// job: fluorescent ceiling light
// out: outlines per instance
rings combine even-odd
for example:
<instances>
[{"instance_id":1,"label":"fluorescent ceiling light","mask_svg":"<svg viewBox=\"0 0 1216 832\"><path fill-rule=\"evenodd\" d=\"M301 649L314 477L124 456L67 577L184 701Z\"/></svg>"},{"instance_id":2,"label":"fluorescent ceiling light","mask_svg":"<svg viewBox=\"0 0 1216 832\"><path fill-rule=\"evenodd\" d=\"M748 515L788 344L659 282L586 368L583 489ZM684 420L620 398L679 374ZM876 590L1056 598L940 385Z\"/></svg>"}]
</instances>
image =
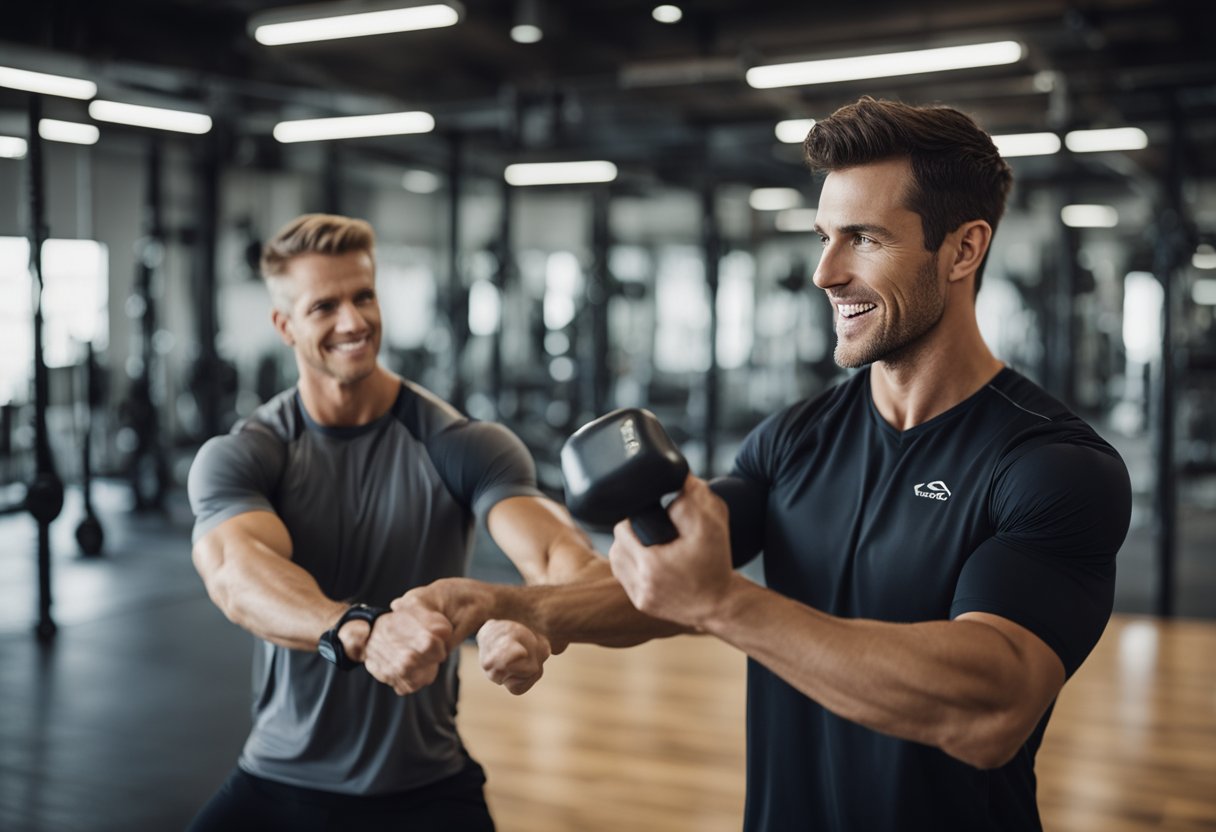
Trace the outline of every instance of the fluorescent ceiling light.
<instances>
[{"instance_id":1,"label":"fluorescent ceiling light","mask_svg":"<svg viewBox=\"0 0 1216 832\"><path fill-rule=\"evenodd\" d=\"M1061 219L1066 226L1077 228L1107 228L1116 226L1118 222L1118 214L1114 207L1107 205L1085 204L1074 204L1064 206L1061 210Z\"/></svg>"},{"instance_id":2,"label":"fluorescent ceiling light","mask_svg":"<svg viewBox=\"0 0 1216 832\"><path fill-rule=\"evenodd\" d=\"M1195 303L1199 305L1203 305L1216 306L1216 279L1200 279L1193 284L1192 291L1192 298Z\"/></svg>"},{"instance_id":3,"label":"fluorescent ceiling light","mask_svg":"<svg viewBox=\"0 0 1216 832\"><path fill-rule=\"evenodd\" d=\"M1012 41L999 42L845 58L809 61L757 67L747 70L746 81L753 87L762 89L787 86L808 85L1008 64L1021 60L1024 51L1020 43Z\"/></svg>"},{"instance_id":4,"label":"fluorescent ceiling light","mask_svg":"<svg viewBox=\"0 0 1216 832\"><path fill-rule=\"evenodd\" d=\"M752 190L748 200L750 207L756 210L781 211L799 206L802 202L802 195L798 190L790 188L773 187L775 188L757 188Z\"/></svg>"},{"instance_id":5,"label":"fluorescent ceiling light","mask_svg":"<svg viewBox=\"0 0 1216 832\"><path fill-rule=\"evenodd\" d=\"M409 7L345 13L338 13L341 8L359 8L351 5L320 4L316 6L306 6L287 11L280 10L251 18L250 24L255 40L265 45L279 45L339 39L445 27L456 24L461 19L458 8L448 4L433 4ZM290 15L296 19L281 20L284 15Z\"/></svg>"},{"instance_id":6,"label":"fluorescent ceiling light","mask_svg":"<svg viewBox=\"0 0 1216 832\"><path fill-rule=\"evenodd\" d=\"M1013 157L1051 155L1059 152L1061 145L1060 139L1055 133L1047 132L997 135L991 137L1001 155L1006 158Z\"/></svg>"},{"instance_id":7,"label":"fluorescent ceiling light","mask_svg":"<svg viewBox=\"0 0 1216 832\"><path fill-rule=\"evenodd\" d=\"M810 232L814 230L816 218L816 210L807 208L794 208L781 211L775 215L775 226L778 231L785 232Z\"/></svg>"},{"instance_id":8,"label":"fluorescent ceiling light","mask_svg":"<svg viewBox=\"0 0 1216 832\"><path fill-rule=\"evenodd\" d=\"M815 119L798 119L784 120L778 123L775 128L776 137L783 143L802 143L806 138L810 130L815 125Z\"/></svg>"},{"instance_id":9,"label":"fluorescent ceiling light","mask_svg":"<svg viewBox=\"0 0 1216 832\"><path fill-rule=\"evenodd\" d=\"M402 182L402 187L411 192L419 194L430 194L438 191L441 185L441 178L434 173L428 171L415 169L406 171L403 175Z\"/></svg>"},{"instance_id":10,"label":"fluorescent ceiling light","mask_svg":"<svg viewBox=\"0 0 1216 832\"><path fill-rule=\"evenodd\" d=\"M1216 269L1216 248L1209 244L1200 244L1196 249L1192 257L1192 266L1197 269L1207 270Z\"/></svg>"},{"instance_id":11,"label":"fluorescent ceiling light","mask_svg":"<svg viewBox=\"0 0 1216 832\"><path fill-rule=\"evenodd\" d=\"M0 66L0 87L4 87L36 93L85 100L89 99L96 95L97 89L96 84L91 81Z\"/></svg>"},{"instance_id":12,"label":"fluorescent ceiling light","mask_svg":"<svg viewBox=\"0 0 1216 832\"><path fill-rule=\"evenodd\" d=\"M680 7L673 5L666 4L657 6L652 11L652 15L655 20L662 23L673 24L681 20L684 15Z\"/></svg>"},{"instance_id":13,"label":"fluorescent ceiling light","mask_svg":"<svg viewBox=\"0 0 1216 832\"><path fill-rule=\"evenodd\" d=\"M543 32L538 26L531 24L520 24L512 27L510 31L510 37L516 42L523 44L529 44L539 42L543 37Z\"/></svg>"},{"instance_id":14,"label":"fluorescent ceiling light","mask_svg":"<svg viewBox=\"0 0 1216 832\"><path fill-rule=\"evenodd\" d=\"M0 158L21 159L25 157L27 152L27 143L25 139L17 137L4 136L0 136Z\"/></svg>"},{"instance_id":15,"label":"fluorescent ceiling light","mask_svg":"<svg viewBox=\"0 0 1216 832\"><path fill-rule=\"evenodd\" d=\"M95 144L99 138L99 129L94 125L50 119L41 119L38 128L40 137L46 140L85 145Z\"/></svg>"},{"instance_id":16,"label":"fluorescent ceiling light","mask_svg":"<svg viewBox=\"0 0 1216 832\"><path fill-rule=\"evenodd\" d=\"M1133 150L1145 148L1148 143L1147 135L1140 128L1129 127L1123 128L1072 131L1065 135L1065 144L1071 152L1096 152Z\"/></svg>"},{"instance_id":17,"label":"fluorescent ceiling light","mask_svg":"<svg viewBox=\"0 0 1216 832\"><path fill-rule=\"evenodd\" d=\"M206 114L102 100L94 100L88 107L89 114L94 120L142 127L194 134L205 134L212 128L212 119Z\"/></svg>"},{"instance_id":18,"label":"fluorescent ceiling light","mask_svg":"<svg viewBox=\"0 0 1216 832\"><path fill-rule=\"evenodd\" d=\"M434 118L428 113L418 111L359 116L312 119L279 122L272 132L276 140L285 143L424 133L434 130Z\"/></svg>"},{"instance_id":19,"label":"fluorescent ceiling light","mask_svg":"<svg viewBox=\"0 0 1216 832\"><path fill-rule=\"evenodd\" d=\"M503 175L509 184L518 186L595 183L613 181L617 175L617 167L609 161L596 160L592 161L553 163L528 163L507 165Z\"/></svg>"}]
</instances>

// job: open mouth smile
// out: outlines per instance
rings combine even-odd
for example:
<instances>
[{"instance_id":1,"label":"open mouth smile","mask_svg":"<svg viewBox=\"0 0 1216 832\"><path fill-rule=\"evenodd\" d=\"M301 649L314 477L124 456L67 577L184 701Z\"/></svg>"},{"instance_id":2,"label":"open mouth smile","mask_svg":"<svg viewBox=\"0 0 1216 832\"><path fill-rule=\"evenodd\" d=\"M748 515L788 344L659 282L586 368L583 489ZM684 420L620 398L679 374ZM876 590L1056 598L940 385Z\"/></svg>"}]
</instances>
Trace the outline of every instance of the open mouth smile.
<instances>
[{"instance_id":1,"label":"open mouth smile","mask_svg":"<svg viewBox=\"0 0 1216 832\"><path fill-rule=\"evenodd\" d=\"M849 319L857 317L877 308L877 305L873 303L857 303L853 304L838 304L837 309L839 314L842 318Z\"/></svg>"}]
</instances>

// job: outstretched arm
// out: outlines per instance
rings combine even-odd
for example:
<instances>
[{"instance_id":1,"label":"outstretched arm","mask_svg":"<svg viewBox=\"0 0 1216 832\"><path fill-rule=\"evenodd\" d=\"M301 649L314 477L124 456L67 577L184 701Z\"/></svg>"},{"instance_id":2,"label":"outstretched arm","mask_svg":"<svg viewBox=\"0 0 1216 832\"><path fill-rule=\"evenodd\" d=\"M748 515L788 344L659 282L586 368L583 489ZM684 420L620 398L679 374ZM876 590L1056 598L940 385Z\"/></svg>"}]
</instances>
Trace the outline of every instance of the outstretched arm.
<instances>
[{"instance_id":1,"label":"outstretched arm","mask_svg":"<svg viewBox=\"0 0 1216 832\"><path fill-rule=\"evenodd\" d=\"M378 620L370 651L391 661L393 639L400 623L404 634L408 618L440 614L450 625L445 640L450 651L467 637L477 631L481 665L489 678L517 695L526 691L543 675L543 664L552 652L560 652L571 640L610 646L629 646L654 638L686 632L686 628L638 612L612 575L607 560L595 553L589 540L561 505L540 497L522 496L505 499L491 510L486 520L491 534L530 585L522 587L492 584L465 578L446 578L412 590L392 603L393 613ZM389 667L382 678L401 691L396 679L407 670L403 663L397 672Z\"/></svg>"},{"instance_id":2,"label":"outstretched arm","mask_svg":"<svg viewBox=\"0 0 1216 832\"><path fill-rule=\"evenodd\" d=\"M315 651L321 635L335 624L349 605L326 596L312 575L293 561L291 535L277 515L267 511L248 511L225 521L200 538L193 548L193 561L214 603L231 621L259 637L290 649ZM426 627L416 627L409 633L411 650L427 659L426 665L440 661L447 655L445 636L450 627L440 615L425 616ZM366 621L348 621L338 633L348 658L362 662L370 628Z\"/></svg>"},{"instance_id":3,"label":"outstretched arm","mask_svg":"<svg viewBox=\"0 0 1216 832\"><path fill-rule=\"evenodd\" d=\"M881 732L934 746L965 762L985 769L1002 765L1022 746L1064 683L1064 667L1057 655L1033 633L1008 620L991 614L969 613L953 620L905 624L832 617L753 583L731 571L725 507L702 481L690 477L683 494L669 509L681 536L669 545L643 548L626 522L618 526L610 556L614 571L638 609L706 631L741 649L806 695L841 716Z\"/></svg>"},{"instance_id":4,"label":"outstretched arm","mask_svg":"<svg viewBox=\"0 0 1216 832\"><path fill-rule=\"evenodd\" d=\"M688 632L687 628L641 613L634 607L612 574L607 560L596 553L586 535L575 524L564 507L550 500L534 497L517 497L504 500L492 509L486 521L491 534L531 586L506 586L459 578L441 580L412 591L394 603L394 609L415 602L444 613L453 624L453 637L457 642L489 619L504 619L518 622L560 645L574 641L626 647L654 638Z\"/></svg>"}]
</instances>

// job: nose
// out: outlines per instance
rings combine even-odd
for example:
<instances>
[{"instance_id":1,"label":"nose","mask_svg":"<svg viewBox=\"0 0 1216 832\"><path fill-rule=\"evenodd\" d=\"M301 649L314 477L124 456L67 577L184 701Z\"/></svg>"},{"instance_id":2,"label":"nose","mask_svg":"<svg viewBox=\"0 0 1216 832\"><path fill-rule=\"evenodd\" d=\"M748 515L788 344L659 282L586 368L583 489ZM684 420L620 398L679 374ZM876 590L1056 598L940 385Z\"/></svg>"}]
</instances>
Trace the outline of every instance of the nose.
<instances>
[{"instance_id":1,"label":"nose","mask_svg":"<svg viewBox=\"0 0 1216 832\"><path fill-rule=\"evenodd\" d=\"M336 330L342 332L360 332L367 328L367 321L355 304L349 301L341 304L337 314Z\"/></svg>"},{"instance_id":2,"label":"nose","mask_svg":"<svg viewBox=\"0 0 1216 832\"><path fill-rule=\"evenodd\" d=\"M832 287L842 285L849 281L848 271L845 266L844 259L836 248L836 243L830 242L823 247L819 262L815 270L812 280L818 288L826 290Z\"/></svg>"}]
</instances>

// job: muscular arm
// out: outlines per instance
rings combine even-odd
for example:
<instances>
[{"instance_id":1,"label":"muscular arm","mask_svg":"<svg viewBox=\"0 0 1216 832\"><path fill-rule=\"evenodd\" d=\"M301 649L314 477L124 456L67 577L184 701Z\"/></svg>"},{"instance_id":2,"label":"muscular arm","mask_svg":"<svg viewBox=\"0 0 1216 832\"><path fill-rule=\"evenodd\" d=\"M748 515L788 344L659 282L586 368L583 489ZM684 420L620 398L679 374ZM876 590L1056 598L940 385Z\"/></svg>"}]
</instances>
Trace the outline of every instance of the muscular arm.
<instances>
[{"instance_id":1,"label":"muscular arm","mask_svg":"<svg viewBox=\"0 0 1216 832\"><path fill-rule=\"evenodd\" d=\"M291 649L315 651L320 635L333 626L346 609L348 604L327 598L312 575L292 561L292 542L286 527L275 514L265 511L250 511L228 519L200 538L193 548L193 561L213 602L232 622L265 640ZM340 636L348 656L357 661L361 659L369 627L364 621L352 621L343 626Z\"/></svg>"},{"instance_id":2,"label":"muscular arm","mask_svg":"<svg viewBox=\"0 0 1216 832\"><path fill-rule=\"evenodd\" d=\"M611 576L607 561L595 552L589 539L574 523L565 509L554 501L535 496L517 496L500 501L487 513L486 524L490 535L516 567L527 584L561 584Z\"/></svg>"},{"instance_id":3,"label":"muscular arm","mask_svg":"<svg viewBox=\"0 0 1216 832\"><path fill-rule=\"evenodd\" d=\"M632 604L612 574L607 560L596 553L586 535L579 529L562 505L539 497L521 496L503 500L490 511L486 522L492 536L531 586L520 587L492 584L461 578L445 579L417 589L395 602L394 609L409 600L443 612L453 624L453 643L457 643L487 620L515 620L560 646L570 642L586 642L619 648L688 631L685 627L641 613Z\"/></svg>"},{"instance_id":4,"label":"muscular arm","mask_svg":"<svg viewBox=\"0 0 1216 832\"><path fill-rule=\"evenodd\" d=\"M1042 641L1020 626L998 616L972 612L954 620L904 624L832 617L740 578L735 579L719 610L704 622L706 630L747 653L809 697L840 716L880 732L934 746L978 768L994 768L1008 762L1023 745L1066 679L1061 661Z\"/></svg>"},{"instance_id":5,"label":"muscular arm","mask_svg":"<svg viewBox=\"0 0 1216 832\"><path fill-rule=\"evenodd\" d=\"M502 501L492 509L486 521L491 534L532 587L524 589L513 587L491 587L488 617L517 621L557 642L591 642L606 646L631 646L652 638L672 635L686 630L638 612L611 573L609 562L595 552L586 534L578 528L565 508L550 500L531 497L518 497ZM536 586L544 584L563 584L549 587Z\"/></svg>"},{"instance_id":6,"label":"muscular arm","mask_svg":"<svg viewBox=\"0 0 1216 832\"><path fill-rule=\"evenodd\" d=\"M1064 683L1064 667L1054 652L1029 631L1003 618L974 612L954 620L905 624L832 617L754 584L731 571L725 508L700 480L690 479L683 496L669 510L681 536L674 544L643 550L626 523L618 526L611 554L613 570L639 609L700 628L741 649L809 697L835 713L880 732L935 746L969 764L984 768L1002 766L1020 748Z\"/></svg>"}]
</instances>

